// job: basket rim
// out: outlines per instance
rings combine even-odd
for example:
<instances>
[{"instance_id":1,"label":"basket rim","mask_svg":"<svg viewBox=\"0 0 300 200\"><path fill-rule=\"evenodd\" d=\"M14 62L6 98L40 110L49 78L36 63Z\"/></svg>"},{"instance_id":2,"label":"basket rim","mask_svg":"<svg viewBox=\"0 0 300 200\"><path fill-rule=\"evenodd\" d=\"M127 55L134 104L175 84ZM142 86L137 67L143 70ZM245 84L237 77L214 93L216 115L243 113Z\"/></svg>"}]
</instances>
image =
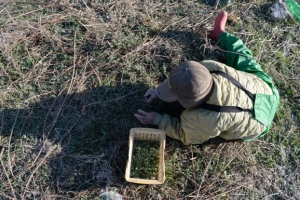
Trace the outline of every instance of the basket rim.
<instances>
[{"instance_id":1,"label":"basket rim","mask_svg":"<svg viewBox=\"0 0 300 200\"><path fill-rule=\"evenodd\" d=\"M125 178L127 182L129 182L141 184L163 184L165 180L165 168L164 153L166 137L165 131L163 130L152 128L131 128L130 131L129 139L128 143L129 147L128 154L128 159L126 165ZM153 179L148 179L132 178L130 177L131 159L133 146L134 136L134 132L139 132L155 134L159 134L161 135L159 152L160 152L160 159L162 159L162 163L160 164L161 168L160 172L162 175L161 179L151 180Z\"/></svg>"}]
</instances>

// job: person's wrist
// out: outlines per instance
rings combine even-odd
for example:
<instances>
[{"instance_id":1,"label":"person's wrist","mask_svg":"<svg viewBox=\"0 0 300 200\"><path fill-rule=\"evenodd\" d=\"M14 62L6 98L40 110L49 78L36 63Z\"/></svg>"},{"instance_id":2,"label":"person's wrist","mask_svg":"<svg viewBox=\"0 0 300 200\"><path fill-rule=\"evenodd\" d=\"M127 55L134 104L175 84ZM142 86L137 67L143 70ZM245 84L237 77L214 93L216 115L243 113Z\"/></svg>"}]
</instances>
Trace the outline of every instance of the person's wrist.
<instances>
[{"instance_id":1,"label":"person's wrist","mask_svg":"<svg viewBox=\"0 0 300 200\"><path fill-rule=\"evenodd\" d=\"M156 117L158 113L154 112L153 111L153 116L151 124L153 125L155 121Z\"/></svg>"},{"instance_id":2,"label":"person's wrist","mask_svg":"<svg viewBox=\"0 0 300 200\"><path fill-rule=\"evenodd\" d=\"M157 89L156 87L154 90L155 91L155 95L158 96Z\"/></svg>"},{"instance_id":3,"label":"person's wrist","mask_svg":"<svg viewBox=\"0 0 300 200\"><path fill-rule=\"evenodd\" d=\"M161 114L157 113L156 112L156 116L155 119L153 123L153 125L157 125L158 126L162 120L163 118L163 116Z\"/></svg>"}]
</instances>

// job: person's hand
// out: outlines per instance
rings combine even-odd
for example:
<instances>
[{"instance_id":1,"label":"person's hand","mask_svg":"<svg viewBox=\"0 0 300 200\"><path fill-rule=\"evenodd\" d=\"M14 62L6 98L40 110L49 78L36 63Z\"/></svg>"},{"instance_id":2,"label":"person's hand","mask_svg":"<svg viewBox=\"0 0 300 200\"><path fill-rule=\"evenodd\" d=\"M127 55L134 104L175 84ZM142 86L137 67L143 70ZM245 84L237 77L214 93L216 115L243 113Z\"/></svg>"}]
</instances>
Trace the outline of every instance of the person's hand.
<instances>
[{"instance_id":1,"label":"person's hand","mask_svg":"<svg viewBox=\"0 0 300 200\"><path fill-rule=\"evenodd\" d=\"M146 98L146 102L149 103L154 99L158 97L156 90L157 89L148 89L144 96Z\"/></svg>"},{"instance_id":2,"label":"person's hand","mask_svg":"<svg viewBox=\"0 0 300 200\"><path fill-rule=\"evenodd\" d=\"M138 112L141 114L134 114L135 117L143 124L153 124L155 120L157 113L155 112L146 112L142 110L139 109Z\"/></svg>"}]
</instances>

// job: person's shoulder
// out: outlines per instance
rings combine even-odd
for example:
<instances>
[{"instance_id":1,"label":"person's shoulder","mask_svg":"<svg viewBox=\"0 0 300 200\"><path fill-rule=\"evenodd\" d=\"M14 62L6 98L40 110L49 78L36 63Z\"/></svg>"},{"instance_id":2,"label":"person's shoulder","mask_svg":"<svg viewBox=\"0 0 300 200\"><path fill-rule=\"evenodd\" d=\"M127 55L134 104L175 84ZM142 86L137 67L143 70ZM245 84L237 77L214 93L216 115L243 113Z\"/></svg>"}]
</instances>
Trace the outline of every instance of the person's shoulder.
<instances>
[{"instance_id":1,"label":"person's shoulder","mask_svg":"<svg viewBox=\"0 0 300 200\"><path fill-rule=\"evenodd\" d=\"M202 60L204 61L200 61L199 63L204 66L210 71L221 71L225 72L229 70L227 70L228 66L225 64L217 61L211 60Z\"/></svg>"}]
</instances>

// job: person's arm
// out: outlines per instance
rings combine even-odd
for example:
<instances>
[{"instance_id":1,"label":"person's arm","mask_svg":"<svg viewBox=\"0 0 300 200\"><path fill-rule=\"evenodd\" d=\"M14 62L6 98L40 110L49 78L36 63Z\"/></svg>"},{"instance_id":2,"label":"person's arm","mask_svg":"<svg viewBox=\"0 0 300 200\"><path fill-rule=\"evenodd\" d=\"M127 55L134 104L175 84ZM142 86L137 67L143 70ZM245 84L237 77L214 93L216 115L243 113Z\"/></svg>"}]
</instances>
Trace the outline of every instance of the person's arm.
<instances>
[{"instance_id":1,"label":"person's arm","mask_svg":"<svg viewBox=\"0 0 300 200\"><path fill-rule=\"evenodd\" d=\"M200 144L214 137L218 136L222 132L218 128L215 120L210 120L215 116L210 116L208 111L201 112L197 109L193 110L185 110L182 114L180 120L176 118L171 117L166 114L163 115L157 114L156 118L153 125L158 125L159 129L165 130L167 136L182 141L185 145L192 144Z\"/></svg>"},{"instance_id":2,"label":"person's arm","mask_svg":"<svg viewBox=\"0 0 300 200\"><path fill-rule=\"evenodd\" d=\"M153 125L157 125L159 128L160 129L165 131L167 136L168 136L174 139L182 141L184 144L185 139L184 138L185 133L184 132L182 129L180 121L178 118L170 117L169 115L165 114L163 115L157 114L154 122Z\"/></svg>"}]
</instances>

